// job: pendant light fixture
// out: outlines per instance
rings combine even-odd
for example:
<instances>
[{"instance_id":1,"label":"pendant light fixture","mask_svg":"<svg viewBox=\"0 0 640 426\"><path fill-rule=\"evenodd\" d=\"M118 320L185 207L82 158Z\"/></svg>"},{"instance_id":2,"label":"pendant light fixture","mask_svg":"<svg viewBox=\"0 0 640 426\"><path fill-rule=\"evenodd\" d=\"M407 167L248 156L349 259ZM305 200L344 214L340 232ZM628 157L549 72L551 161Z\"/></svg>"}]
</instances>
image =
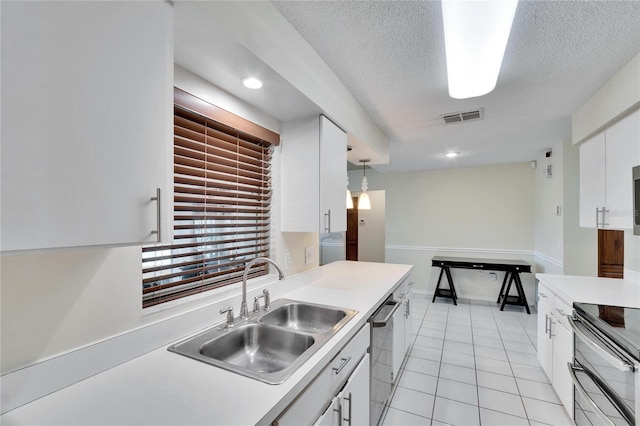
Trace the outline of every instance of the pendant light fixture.
<instances>
[{"instance_id":1,"label":"pendant light fixture","mask_svg":"<svg viewBox=\"0 0 640 426\"><path fill-rule=\"evenodd\" d=\"M366 176L366 163L370 162L370 159L363 159L358 161L363 163L363 173L362 188L361 186L362 191L358 199L358 210L370 210L371 206L369 196L366 192L368 188L368 182Z\"/></svg>"},{"instance_id":2,"label":"pendant light fixture","mask_svg":"<svg viewBox=\"0 0 640 426\"><path fill-rule=\"evenodd\" d=\"M351 191L349 189L349 179L347 174L347 180L346 199L346 205L347 209L353 209L354 207Z\"/></svg>"}]
</instances>

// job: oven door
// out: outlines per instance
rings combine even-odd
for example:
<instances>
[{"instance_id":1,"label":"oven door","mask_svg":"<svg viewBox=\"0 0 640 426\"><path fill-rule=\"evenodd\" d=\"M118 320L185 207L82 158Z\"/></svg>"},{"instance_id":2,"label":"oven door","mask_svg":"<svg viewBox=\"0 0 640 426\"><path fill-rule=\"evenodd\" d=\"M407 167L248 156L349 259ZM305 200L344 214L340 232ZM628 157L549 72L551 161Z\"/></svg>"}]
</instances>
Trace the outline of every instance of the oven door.
<instances>
[{"instance_id":1,"label":"oven door","mask_svg":"<svg viewBox=\"0 0 640 426\"><path fill-rule=\"evenodd\" d=\"M574 362L568 364L571 377L574 383L575 404L574 413L576 425L635 425L635 409L636 379L638 372L638 365L632 361L617 346L580 316L572 317L570 323L574 331Z\"/></svg>"}]
</instances>

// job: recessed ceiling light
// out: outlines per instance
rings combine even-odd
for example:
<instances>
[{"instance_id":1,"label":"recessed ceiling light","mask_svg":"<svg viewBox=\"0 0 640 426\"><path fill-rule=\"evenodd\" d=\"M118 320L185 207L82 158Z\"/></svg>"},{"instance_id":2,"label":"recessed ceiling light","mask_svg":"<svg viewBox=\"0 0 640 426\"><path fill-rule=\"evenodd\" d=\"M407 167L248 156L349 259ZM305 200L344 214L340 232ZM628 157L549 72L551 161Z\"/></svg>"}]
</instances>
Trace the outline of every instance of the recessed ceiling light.
<instances>
[{"instance_id":1,"label":"recessed ceiling light","mask_svg":"<svg viewBox=\"0 0 640 426\"><path fill-rule=\"evenodd\" d=\"M459 153L457 152L449 152L444 155L448 158L453 158L459 155Z\"/></svg>"},{"instance_id":2,"label":"recessed ceiling light","mask_svg":"<svg viewBox=\"0 0 640 426\"><path fill-rule=\"evenodd\" d=\"M244 78L242 81L244 86L251 89L257 89L262 88L263 84L262 81L256 78L252 77L247 77L249 78Z\"/></svg>"}]
</instances>

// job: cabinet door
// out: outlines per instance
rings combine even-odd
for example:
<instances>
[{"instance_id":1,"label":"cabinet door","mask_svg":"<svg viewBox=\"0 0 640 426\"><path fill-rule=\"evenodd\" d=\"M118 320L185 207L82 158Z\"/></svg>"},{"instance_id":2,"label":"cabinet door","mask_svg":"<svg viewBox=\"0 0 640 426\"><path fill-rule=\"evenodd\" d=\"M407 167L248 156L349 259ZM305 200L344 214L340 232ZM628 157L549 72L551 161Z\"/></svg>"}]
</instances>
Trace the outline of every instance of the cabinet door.
<instances>
[{"instance_id":1,"label":"cabinet door","mask_svg":"<svg viewBox=\"0 0 640 426\"><path fill-rule=\"evenodd\" d=\"M404 333L404 352L406 356L410 348L412 342L413 336L413 315L411 307L411 299L413 295L413 291L411 289L405 299L405 310Z\"/></svg>"},{"instance_id":2,"label":"cabinet door","mask_svg":"<svg viewBox=\"0 0 640 426\"><path fill-rule=\"evenodd\" d=\"M553 341L551 335L550 329L553 325L552 322L553 318L548 307L544 303L539 303L538 308L538 314L537 321L538 325L537 330L537 356L540 363L550 381L552 380L552 373Z\"/></svg>"},{"instance_id":3,"label":"cabinet door","mask_svg":"<svg viewBox=\"0 0 640 426\"><path fill-rule=\"evenodd\" d=\"M320 233L337 232L346 231L346 219L347 215L346 202L347 174L347 134L327 118L321 115L320 120L320 204L321 208L320 215Z\"/></svg>"},{"instance_id":4,"label":"cabinet door","mask_svg":"<svg viewBox=\"0 0 640 426\"><path fill-rule=\"evenodd\" d=\"M632 167L640 165L640 109L616 123L606 130L606 153L605 157L606 171L605 183L606 205L608 211L606 215L607 228L618 229L633 229L633 222Z\"/></svg>"},{"instance_id":5,"label":"cabinet door","mask_svg":"<svg viewBox=\"0 0 640 426\"><path fill-rule=\"evenodd\" d=\"M283 123L281 131L281 153L280 157L281 173L281 231L286 232L318 232L322 222L319 221L320 203L319 189L320 185L319 142L319 116L313 116Z\"/></svg>"},{"instance_id":6,"label":"cabinet door","mask_svg":"<svg viewBox=\"0 0 640 426\"><path fill-rule=\"evenodd\" d=\"M173 8L168 2L3 2L1 18L2 62L2 130L1 163L2 251L95 245L117 245L156 241L156 236L151 231L158 230L156 202L151 199L161 187L163 234L169 235L172 202L171 169L173 85Z\"/></svg>"},{"instance_id":7,"label":"cabinet door","mask_svg":"<svg viewBox=\"0 0 640 426\"><path fill-rule=\"evenodd\" d=\"M401 365L404 358L405 350L405 345L404 341L405 335L405 313L404 306L400 306L394 314L393 319L392 331L393 335L392 362L392 379L394 383L397 381Z\"/></svg>"},{"instance_id":8,"label":"cabinet door","mask_svg":"<svg viewBox=\"0 0 640 426\"><path fill-rule=\"evenodd\" d=\"M594 228L598 227L598 222L602 222L602 217L600 214L596 220L596 209L602 209L605 205L605 134L603 132L582 143L579 147L580 189L580 218L579 222L581 227Z\"/></svg>"},{"instance_id":9,"label":"cabinet door","mask_svg":"<svg viewBox=\"0 0 640 426\"><path fill-rule=\"evenodd\" d=\"M341 419L342 415L342 410L340 402L340 398L334 397L331 401L331 403L325 411L317 420L314 424L314 426L340 426Z\"/></svg>"},{"instance_id":10,"label":"cabinet door","mask_svg":"<svg viewBox=\"0 0 640 426\"><path fill-rule=\"evenodd\" d=\"M573 360L573 334L559 322L553 326L553 352L552 381L553 387L571 418L573 418L573 384L566 364Z\"/></svg>"},{"instance_id":11,"label":"cabinet door","mask_svg":"<svg viewBox=\"0 0 640 426\"><path fill-rule=\"evenodd\" d=\"M356 368L350 377L347 383L338 396L341 401L342 419L342 423L337 423L340 425L359 426L368 426L370 415L370 399L369 395L370 387L370 362L369 353L365 355Z\"/></svg>"}]
</instances>

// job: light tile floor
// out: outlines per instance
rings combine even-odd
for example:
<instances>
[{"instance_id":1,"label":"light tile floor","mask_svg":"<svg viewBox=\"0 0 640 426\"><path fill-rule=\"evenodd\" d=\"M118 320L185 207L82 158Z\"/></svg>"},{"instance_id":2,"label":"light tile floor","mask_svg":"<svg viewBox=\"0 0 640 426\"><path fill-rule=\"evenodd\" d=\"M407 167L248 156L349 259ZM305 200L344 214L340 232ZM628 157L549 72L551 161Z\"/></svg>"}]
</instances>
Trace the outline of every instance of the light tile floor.
<instances>
[{"instance_id":1,"label":"light tile floor","mask_svg":"<svg viewBox=\"0 0 640 426\"><path fill-rule=\"evenodd\" d=\"M497 304L479 301L459 300L456 307L448 299L438 299L434 304L427 295L417 294L412 299L414 342L382 424L386 426L421 425L447 425L460 426L483 425L529 426L546 425L563 426L573 424L536 359L537 316L534 310L529 316L521 307L507 307L501 312Z\"/></svg>"}]
</instances>

